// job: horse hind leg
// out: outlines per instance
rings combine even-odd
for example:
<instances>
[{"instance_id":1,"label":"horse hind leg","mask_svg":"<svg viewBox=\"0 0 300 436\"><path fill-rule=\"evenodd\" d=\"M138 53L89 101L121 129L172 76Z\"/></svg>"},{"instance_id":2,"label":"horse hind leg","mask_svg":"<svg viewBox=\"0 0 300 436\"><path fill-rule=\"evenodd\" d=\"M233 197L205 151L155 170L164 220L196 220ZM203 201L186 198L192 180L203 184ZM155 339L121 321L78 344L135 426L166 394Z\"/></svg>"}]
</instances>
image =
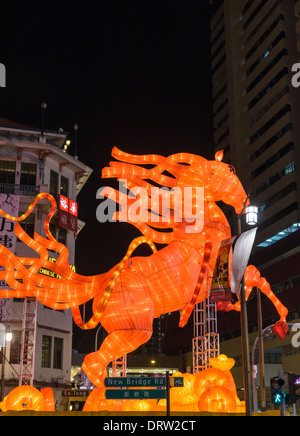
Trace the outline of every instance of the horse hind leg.
<instances>
[{"instance_id":1,"label":"horse hind leg","mask_svg":"<svg viewBox=\"0 0 300 436\"><path fill-rule=\"evenodd\" d=\"M131 330L116 330L108 335L98 351L90 354L85 357L82 368L91 382L99 388L103 387L103 383L106 375L106 368L109 363L116 358L118 358L135 350L141 345L147 342L152 337L152 330L138 330L135 329Z\"/></svg>"},{"instance_id":2,"label":"horse hind leg","mask_svg":"<svg viewBox=\"0 0 300 436\"><path fill-rule=\"evenodd\" d=\"M274 334L281 339L285 339L288 330L288 326L286 320L288 313L287 309L280 301L275 295L272 291L269 283L265 278L260 276L260 271L254 266L252 265L247 267L245 274L245 285L247 289L246 292L249 295L253 287L256 287L260 289L262 293L268 297L275 307L277 311L280 316L280 320L272 327Z\"/></svg>"}]
</instances>

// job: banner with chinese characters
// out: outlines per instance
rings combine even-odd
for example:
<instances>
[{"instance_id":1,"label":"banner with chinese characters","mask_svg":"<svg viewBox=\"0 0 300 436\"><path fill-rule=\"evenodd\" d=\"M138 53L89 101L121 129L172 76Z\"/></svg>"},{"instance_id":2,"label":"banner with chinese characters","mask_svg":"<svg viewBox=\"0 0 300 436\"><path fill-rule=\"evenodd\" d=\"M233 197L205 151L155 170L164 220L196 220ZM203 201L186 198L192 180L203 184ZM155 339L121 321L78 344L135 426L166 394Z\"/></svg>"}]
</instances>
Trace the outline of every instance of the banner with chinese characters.
<instances>
[{"instance_id":1,"label":"banner with chinese characters","mask_svg":"<svg viewBox=\"0 0 300 436\"><path fill-rule=\"evenodd\" d=\"M232 297L231 292L231 280L229 268L230 264L230 256L232 256L232 245L236 237L235 237L222 241L219 251L214 273L212 283L210 297L210 302L227 301L231 301Z\"/></svg>"},{"instance_id":2,"label":"banner with chinese characters","mask_svg":"<svg viewBox=\"0 0 300 436\"><path fill-rule=\"evenodd\" d=\"M14 232L15 223L1 216L0 217L0 243L14 253L15 253L16 247L17 237ZM0 196L0 208L8 214L16 217L19 216L19 204L20 196L11 194L6 194L2 193ZM0 321L10 321L10 299L0 299ZM1 280L0 283L0 289L9 288L5 281Z\"/></svg>"},{"instance_id":3,"label":"banner with chinese characters","mask_svg":"<svg viewBox=\"0 0 300 436\"><path fill-rule=\"evenodd\" d=\"M78 203L60 194L59 199L58 222L58 226L71 231L77 234L78 207Z\"/></svg>"}]
</instances>

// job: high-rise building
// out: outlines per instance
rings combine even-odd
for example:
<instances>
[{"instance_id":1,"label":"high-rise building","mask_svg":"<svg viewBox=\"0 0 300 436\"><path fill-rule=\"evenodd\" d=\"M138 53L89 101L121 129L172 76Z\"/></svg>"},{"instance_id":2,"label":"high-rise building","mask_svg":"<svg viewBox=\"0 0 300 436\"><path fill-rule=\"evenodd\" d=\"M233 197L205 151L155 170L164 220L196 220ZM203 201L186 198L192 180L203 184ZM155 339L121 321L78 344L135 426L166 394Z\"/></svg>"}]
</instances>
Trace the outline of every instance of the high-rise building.
<instances>
[{"instance_id":1,"label":"high-rise building","mask_svg":"<svg viewBox=\"0 0 300 436\"><path fill-rule=\"evenodd\" d=\"M259 218L257 235L251 261L258 267L271 284L278 297L290 310L288 321L299 319L299 306L296 296L300 291L300 275L299 271L300 253L300 213L299 209L300 197L300 122L300 90L292 81L294 64L300 61L300 0L212 0L211 37L214 127L214 138L216 150L225 149L225 161L235 166L238 175L250 196L251 202L259 207ZM277 347L273 354L285 370L296 370L295 365L289 368L285 357L299 350L287 348L292 340L288 339ZM232 338L239 332L239 318L233 316L222 325L222 317L219 325L223 330L223 337ZM263 310L264 326L272 324L277 320L276 311L263 299ZM248 305L250 331L257 332L256 308L251 301Z\"/></svg>"},{"instance_id":2,"label":"high-rise building","mask_svg":"<svg viewBox=\"0 0 300 436\"><path fill-rule=\"evenodd\" d=\"M300 229L299 202L300 176L296 169L300 164L300 126L297 118L300 113L300 91L291 84L292 67L299 59L300 43L297 36L300 32L300 21L298 13L300 2L293 2L286 0L275 0L261 1L257 0L243 1L225 0L213 2L214 12L211 22L212 69L213 90L214 132L216 147L225 149L225 159L233 164L251 196L251 201L259 206L260 217L257 243L259 247L266 247Z\"/></svg>"},{"instance_id":3,"label":"high-rise building","mask_svg":"<svg viewBox=\"0 0 300 436\"><path fill-rule=\"evenodd\" d=\"M45 132L0 117L0 192L1 206L4 210L8 203L17 202L15 210L10 214L17 216L25 212L37 194L44 192L50 193L58 201L60 194L74 202L78 194L92 172L90 168L69 153L67 149L69 144L66 133L50 131ZM36 332L30 353L26 351L26 361L35 349L34 359L29 370L33 371L33 383L34 387L52 386L57 391L70 381L72 345L72 317L71 310L55 311L37 302L35 317ZM22 341L23 298L6 300L0 298L0 323L12 333L12 339L6 348L5 383L5 395L19 382ZM69 264L74 266L76 236L84 224L79 218L73 227L58 221L57 212L50 221L50 231L56 239L66 245L69 251ZM0 243L5 245L18 256L31 257L38 257L38 254L19 240L13 241L13 222L5 222L5 218L0 217ZM35 232L45 237L43 226L49 210L49 201L45 199L38 203L28 218L20 223L31 238ZM49 260L55 262L59 254L49 250ZM38 273L46 275L53 273L43 268ZM25 378L31 374L24 374ZM59 392L55 392L56 399ZM5 287L5 282L0 285ZM34 315L32 310L30 315Z\"/></svg>"}]
</instances>

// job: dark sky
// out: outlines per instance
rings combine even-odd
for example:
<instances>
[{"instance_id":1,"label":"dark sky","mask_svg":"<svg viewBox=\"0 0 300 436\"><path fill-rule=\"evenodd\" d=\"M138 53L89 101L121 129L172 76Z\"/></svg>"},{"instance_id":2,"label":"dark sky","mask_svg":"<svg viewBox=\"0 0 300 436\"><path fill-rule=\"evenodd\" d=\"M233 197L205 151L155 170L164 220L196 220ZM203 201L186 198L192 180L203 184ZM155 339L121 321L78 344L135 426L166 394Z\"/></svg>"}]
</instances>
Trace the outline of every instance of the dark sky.
<instances>
[{"instance_id":1,"label":"dark sky","mask_svg":"<svg viewBox=\"0 0 300 436\"><path fill-rule=\"evenodd\" d=\"M134 154L155 153L166 155L184 151L202 154L209 159L213 157L209 27L210 8L208 0L108 0L76 2L43 0L38 2L32 1L11 1L6 12L2 16L1 43L2 57L0 61L7 67L7 88L1 88L0 115L38 128L41 124L40 102L47 101L46 127L52 130L62 127L69 132L72 140L74 122L79 124L78 156L81 161L93 168L94 172L79 197L80 218L88 223L78 238L76 263L79 272L86 274L99 273L112 266L114 259L121 258L135 229L129 230L130 225L116 224L101 224L96 221L96 190L110 181L101 179L101 169L109 163L111 150L114 145Z\"/></svg>"},{"instance_id":2,"label":"dark sky","mask_svg":"<svg viewBox=\"0 0 300 436\"><path fill-rule=\"evenodd\" d=\"M1 14L0 62L7 66L7 88L0 88L0 116L37 127L41 125L41 101L47 101L45 128L57 131L61 126L73 136L73 126L75 122L79 124L78 143L78 158L95 170L79 196L79 217L87 223L77 239L76 252L77 272L88 275L100 273L109 269L123 257L131 240L138 232L128 224L113 223L101 224L96 221L96 208L100 201L96 199L96 190L105 184L110 184L110 180L101 180L101 169L109 163L112 146L117 146L125 151L138 154L153 153L168 155L183 151L200 154L209 159L213 157L212 113L209 28L210 9L208 0L87 0L78 2L45 0L39 2L10 0Z\"/></svg>"}]
</instances>

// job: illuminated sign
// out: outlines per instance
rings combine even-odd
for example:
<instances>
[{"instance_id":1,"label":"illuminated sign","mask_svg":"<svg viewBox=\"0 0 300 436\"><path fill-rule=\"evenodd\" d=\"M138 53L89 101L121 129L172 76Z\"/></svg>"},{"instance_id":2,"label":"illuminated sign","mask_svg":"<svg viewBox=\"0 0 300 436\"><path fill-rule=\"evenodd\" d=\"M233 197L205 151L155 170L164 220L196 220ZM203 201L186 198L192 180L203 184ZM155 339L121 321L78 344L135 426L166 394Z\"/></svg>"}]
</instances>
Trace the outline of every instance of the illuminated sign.
<instances>
[{"instance_id":1,"label":"illuminated sign","mask_svg":"<svg viewBox=\"0 0 300 436\"><path fill-rule=\"evenodd\" d=\"M67 212L69 211L69 199L66 197L62 195L59 195L59 209L64 211Z\"/></svg>"},{"instance_id":2,"label":"illuminated sign","mask_svg":"<svg viewBox=\"0 0 300 436\"><path fill-rule=\"evenodd\" d=\"M78 204L77 202L70 199L69 200L69 213L72 215L77 217L78 215Z\"/></svg>"},{"instance_id":3,"label":"illuminated sign","mask_svg":"<svg viewBox=\"0 0 300 436\"><path fill-rule=\"evenodd\" d=\"M59 201L58 222L58 226L71 231L75 233L77 233L77 227L78 207L78 203L62 195L59 195Z\"/></svg>"},{"instance_id":4,"label":"illuminated sign","mask_svg":"<svg viewBox=\"0 0 300 436\"><path fill-rule=\"evenodd\" d=\"M63 278L54 272L43 267L39 269L39 274L45 275L49 277L61 279ZM51 262L56 263L56 259L52 257L48 257L48 260ZM76 268L75 265L69 265L71 270L75 272L76 272Z\"/></svg>"},{"instance_id":5,"label":"illuminated sign","mask_svg":"<svg viewBox=\"0 0 300 436\"><path fill-rule=\"evenodd\" d=\"M80 390L74 390L71 389L67 390L63 390L62 392L62 396L65 397L88 397L91 391L92 390L86 390L88 389L83 390L79 389Z\"/></svg>"}]
</instances>

